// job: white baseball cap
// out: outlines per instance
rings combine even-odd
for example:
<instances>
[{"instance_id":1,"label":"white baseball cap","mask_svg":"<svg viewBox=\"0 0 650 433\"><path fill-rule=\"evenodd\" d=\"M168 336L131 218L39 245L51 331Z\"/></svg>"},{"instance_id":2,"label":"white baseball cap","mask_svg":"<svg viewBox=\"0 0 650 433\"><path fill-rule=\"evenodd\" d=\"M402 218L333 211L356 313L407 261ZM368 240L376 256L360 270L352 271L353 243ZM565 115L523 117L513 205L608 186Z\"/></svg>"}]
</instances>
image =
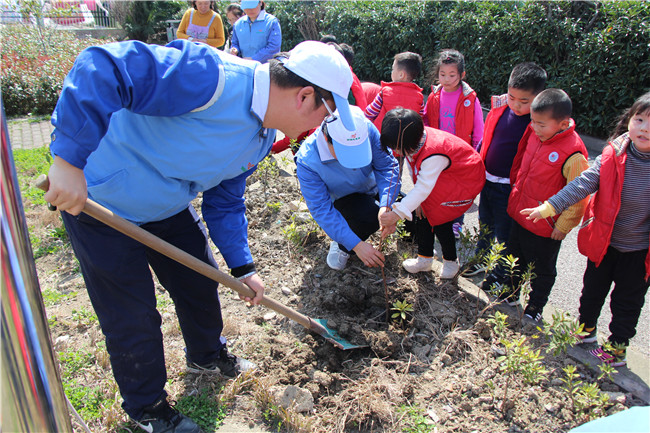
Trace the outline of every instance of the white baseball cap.
<instances>
[{"instance_id":1,"label":"white baseball cap","mask_svg":"<svg viewBox=\"0 0 650 433\"><path fill-rule=\"evenodd\" d=\"M329 91L333 94L339 117L343 123L344 127L350 131L354 131L355 125L347 98L353 81L351 69L343 56L333 46L316 41L305 41L292 48L289 58L279 58L286 68L313 84Z\"/></svg>"},{"instance_id":2,"label":"white baseball cap","mask_svg":"<svg viewBox=\"0 0 650 433\"><path fill-rule=\"evenodd\" d=\"M338 109L334 113L334 115L327 118L324 122L327 126L328 135L332 138L332 142L337 159L342 166L352 169L364 167L370 164L372 157L372 152L368 136L368 121L360 108L353 106L350 111L354 124L354 130L350 131L343 124Z\"/></svg>"}]
</instances>

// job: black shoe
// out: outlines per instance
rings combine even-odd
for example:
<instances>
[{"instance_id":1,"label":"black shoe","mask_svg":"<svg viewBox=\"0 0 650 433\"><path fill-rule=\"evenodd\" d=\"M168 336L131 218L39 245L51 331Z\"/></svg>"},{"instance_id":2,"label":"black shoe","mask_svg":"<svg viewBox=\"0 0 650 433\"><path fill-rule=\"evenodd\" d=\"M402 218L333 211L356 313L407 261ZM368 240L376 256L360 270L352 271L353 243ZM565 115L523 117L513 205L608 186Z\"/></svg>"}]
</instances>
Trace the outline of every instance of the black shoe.
<instances>
[{"instance_id":1,"label":"black shoe","mask_svg":"<svg viewBox=\"0 0 650 433\"><path fill-rule=\"evenodd\" d=\"M486 293L491 293L500 291L501 287L501 284L499 283L497 277L492 274L487 274L481 286L481 289Z\"/></svg>"},{"instance_id":2,"label":"black shoe","mask_svg":"<svg viewBox=\"0 0 650 433\"><path fill-rule=\"evenodd\" d=\"M597 342L598 339L597 334L597 330L596 326L589 328L585 326L583 329L583 334L585 335L577 335L578 339L576 343L577 344L581 344L592 343Z\"/></svg>"},{"instance_id":3,"label":"black shoe","mask_svg":"<svg viewBox=\"0 0 650 433\"><path fill-rule=\"evenodd\" d=\"M162 399L152 405L145 408L144 413L141 419L135 421L139 427L148 433L203 433L201 428L189 418L180 413L171 406L166 399Z\"/></svg>"},{"instance_id":4,"label":"black shoe","mask_svg":"<svg viewBox=\"0 0 650 433\"><path fill-rule=\"evenodd\" d=\"M535 322L539 323L542 319L542 315L543 307L539 307L533 304L529 303L526 307L524 311L524 317L525 317Z\"/></svg>"},{"instance_id":5,"label":"black shoe","mask_svg":"<svg viewBox=\"0 0 650 433\"><path fill-rule=\"evenodd\" d=\"M208 364L202 365L187 361L187 372L198 373L221 374L227 377L233 378L244 372L256 369L257 365L252 362L236 356L229 353L227 349L223 348L220 353L220 357Z\"/></svg>"},{"instance_id":6,"label":"black shoe","mask_svg":"<svg viewBox=\"0 0 650 433\"><path fill-rule=\"evenodd\" d=\"M519 292L510 292L508 287L501 287L501 292L495 293L497 302L504 303L510 306L515 306L519 304L520 297ZM495 286L499 284L500 283L496 283Z\"/></svg>"},{"instance_id":7,"label":"black shoe","mask_svg":"<svg viewBox=\"0 0 650 433\"><path fill-rule=\"evenodd\" d=\"M484 264L480 263L475 263L472 265L463 272L464 277L465 276L474 276L479 274L485 272L487 268Z\"/></svg>"}]
</instances>

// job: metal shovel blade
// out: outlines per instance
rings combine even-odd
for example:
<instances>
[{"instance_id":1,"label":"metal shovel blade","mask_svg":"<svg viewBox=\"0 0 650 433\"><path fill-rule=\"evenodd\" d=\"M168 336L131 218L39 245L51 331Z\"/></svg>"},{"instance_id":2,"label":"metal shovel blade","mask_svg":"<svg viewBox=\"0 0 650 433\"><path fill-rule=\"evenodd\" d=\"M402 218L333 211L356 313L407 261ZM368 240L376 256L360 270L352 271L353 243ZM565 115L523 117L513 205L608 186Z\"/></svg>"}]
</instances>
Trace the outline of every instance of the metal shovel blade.
<instances>
[{"instance_id":1,"label":"metal shovel blade","mask_svg":"<svg viewBox=\"0 0 650 433\"><path fill-rule=\"evenodd\" d=\"M368 347L368 345L356 345L351 343L339 335L337 331L334 330L327 327L327 320L323 319L315 319L311 318L312 322L316 322L309 328L320 335L328 341L340 349L345 350L353 349L362 348Z\"/></svg>"}]
</instances>

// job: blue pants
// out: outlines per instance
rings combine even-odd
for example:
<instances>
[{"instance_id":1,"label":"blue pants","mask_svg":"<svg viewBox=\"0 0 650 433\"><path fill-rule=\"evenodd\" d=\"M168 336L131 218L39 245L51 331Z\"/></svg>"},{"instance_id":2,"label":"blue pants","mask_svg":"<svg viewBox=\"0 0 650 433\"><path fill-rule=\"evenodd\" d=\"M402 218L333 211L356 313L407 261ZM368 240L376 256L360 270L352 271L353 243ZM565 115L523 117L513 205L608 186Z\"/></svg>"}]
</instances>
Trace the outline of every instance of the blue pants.
<instances>
[{"instance_id":1,"label":"blue pants","mask_svg":"<svg viewBox=\"0 0 650 433\"><path fill-rule=\"evenodd\" d=\"M217 358L226 341L220 337L223 326L217 283L133 240L83 213L76 217L62 211L62 216L75 253L79 261L90 298L105 336L114 376L124 400L123 408L134 420L141 417L143 408L166 396L164 386L167 379L161 329L161 317L156 308L155 288L149 265L153 269L160 282L173 299L187 350L187 359L200 364L206 364ZM206 229L190 205L186 210L162 221L143 224L142 228L217 268L216 262L208 245Z\"/></svg>"},{"instance_id":2,"label":"blue pants","mask_svg":"<svg viewBox=\"0 0 650 433\"><path fill-rule=\"evenodd\" d=\"M509 237L513 219L507 214L508 201L511 189L510 184L503 184L486 181L486 182L480 194L479 207L479 222L488 228L488 233L481 232L481 236L477 244L477 253L484 251L488 249L492 240L496 238L497 241L506 245Z\"/></svg>"},{"instance_id":3,"label":"blue pants","mask_svg":"<svg viewBox=\"0 0 650 433\"><path fill-rule=\"evenodd\" d=\"M353 193L335 200L333 205L341 214L348 224L351 230L363 241L367 239L380 228L378 218L379 207L376 203L376 197L361 193ZM349 252L343 245L339 244L340 249L345 252Z\"/></svg>"}]
</instances>

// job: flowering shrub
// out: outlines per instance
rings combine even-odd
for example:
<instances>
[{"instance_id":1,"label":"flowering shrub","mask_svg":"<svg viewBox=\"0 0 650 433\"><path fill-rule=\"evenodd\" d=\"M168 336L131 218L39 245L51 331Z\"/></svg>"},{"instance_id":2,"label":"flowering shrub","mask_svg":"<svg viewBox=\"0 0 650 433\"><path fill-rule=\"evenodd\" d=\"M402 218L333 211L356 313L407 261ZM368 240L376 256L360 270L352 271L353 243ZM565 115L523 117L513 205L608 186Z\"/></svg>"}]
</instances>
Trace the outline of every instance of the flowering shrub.
<instances>
[{"instance_id":1,"label":"flowering shrub","mask_svg":"<svg viewBox=\"0 0 650 433\"><path fill-rule=\"evenodd\" d=\"M78 53L87 47L113 41L108 39L78 39L71 33L43 28L31 27L20 25L13 25L0 28L2 73L0 82L6 115L47 114L52 112L56 104L65 77L71 68Z\"/></svg>"}]
</instances>

